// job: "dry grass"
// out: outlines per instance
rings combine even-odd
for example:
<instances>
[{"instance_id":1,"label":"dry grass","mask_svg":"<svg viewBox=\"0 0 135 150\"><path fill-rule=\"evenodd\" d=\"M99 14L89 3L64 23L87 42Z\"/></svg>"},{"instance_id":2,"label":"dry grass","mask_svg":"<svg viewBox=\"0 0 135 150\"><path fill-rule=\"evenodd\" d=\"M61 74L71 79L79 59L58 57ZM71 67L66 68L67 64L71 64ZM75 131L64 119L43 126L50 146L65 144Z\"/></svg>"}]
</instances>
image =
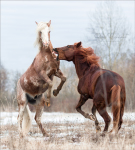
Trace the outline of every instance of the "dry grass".
<instances>
[{"instance_id":1,"label":"dry grass","mask_svg":"<svg viewBox=\"0 0 135 150\"><path fill-rule=\"evenodd\" d=\"M18 125L11 125L1 126L1 133L0 131L1 139L1 149L28 150L81 150L87 150L91 149L98 150L135 150L135 131L132 127L135 123L135 122L132 121L128 122L125 121L122 128L117 136L107 135L104 137L100 136L100 135L95 133L95 129L94 124L93 122L77 123L77 124L69 122L63 123L65 124L51 123L43 124L46 130L50 135L50 137L43 137L40 131L36 125L33 125L27 137L23 138L20 138L18 133L17 126ZM100 124L103 130L104 125L105 124Z\"/></svg>"}]
</instances>

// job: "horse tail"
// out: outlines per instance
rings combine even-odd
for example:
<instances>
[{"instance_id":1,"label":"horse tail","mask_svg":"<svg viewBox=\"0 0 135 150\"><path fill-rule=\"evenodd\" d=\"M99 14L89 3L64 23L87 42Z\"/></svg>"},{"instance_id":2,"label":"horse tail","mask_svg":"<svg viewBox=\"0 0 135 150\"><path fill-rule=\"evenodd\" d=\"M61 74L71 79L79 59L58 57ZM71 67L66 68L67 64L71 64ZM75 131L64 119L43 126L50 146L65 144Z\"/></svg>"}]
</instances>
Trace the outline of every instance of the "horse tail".
<instances>
[{"instance_id":1,"label":"horse tail","mask_svg":"<svg viewBox=\"0 0 135 150\"><path fill-rule=\"evenodd\" d=\"M121 91L121 102L120 115L119 126L118 126L120 130L121 127L122 122L123 124L123 119L122 118L124 113L124 109L126 97L125 89L124 87Z\"/></svg>"},{"instance_id":2,"label":"horse tail","mask_svg":"<svg viewBox=\"0 0 135 150\"><path fill-rule=\"evenodd\" d=\"M34 105L35 103L36 105L36 100L35 99L31 97L26 93L27 94L25 94L27 99L29 103Z\"/></svg>"},{"instance_id":3,"label":"horse tail","mask_svg":"<svg viewBox=\"0 0 135 150\"><path fill-rule=\"evenodd\" d=\"M120 114L121 106L120 107L121 103L121 96L120 98L121 87L118 85L114 85L111 89L112 92L111 95L112 111L113 115L113 130L111 131L115 131L115 135L118 131L119 122L120 118Z\"/></svg>"},{"instance_id":4,"label":"horse tail","mask_svg":"<svg viewBox=\"0 0 135 150\"><path fill-rule=\"evenodd\" d=\"M23 116L22 127L23 134L26 135L29 131L32 123L31 114L28 104L25 108Z\"/></svg>"}]
</instances>

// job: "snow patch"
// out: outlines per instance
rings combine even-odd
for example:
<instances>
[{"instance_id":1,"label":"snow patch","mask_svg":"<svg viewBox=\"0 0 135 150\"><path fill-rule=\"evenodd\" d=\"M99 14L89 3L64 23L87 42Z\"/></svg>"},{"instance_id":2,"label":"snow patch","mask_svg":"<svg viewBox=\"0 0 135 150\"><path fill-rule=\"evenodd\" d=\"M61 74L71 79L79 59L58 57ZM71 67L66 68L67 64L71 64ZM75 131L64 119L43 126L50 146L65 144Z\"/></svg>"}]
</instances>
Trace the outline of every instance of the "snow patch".
<instances>
[{"instance_id":1,"label":"snow patch","mask_svg":"<svg viewBox=\"0 0 135 150\"><path fill-rule=\"evenodd\" d=\"M71 123L83 123L88 121L92 121L91 120L84 118L81 114L77 113L54 113L56 112L48 113L44 112L42 116L42 120L41 118L42 123L62 123L66 124ZM17 120L18 112L1 112L0 115L1 115L0 122L1 125L12 124L17 124ZM135 121L135 112L131 113L124 113L123 120L130 121ZM103 118L98 114L97 113L97 118L99 122L104 122ZM34 119L35 113L32 113L32 124L36 124L35 120ZM109 114L111 117L112 119L112 115L110 112ZM132 127L135 128L135 126Z\"/></svg>"}]
</instances>

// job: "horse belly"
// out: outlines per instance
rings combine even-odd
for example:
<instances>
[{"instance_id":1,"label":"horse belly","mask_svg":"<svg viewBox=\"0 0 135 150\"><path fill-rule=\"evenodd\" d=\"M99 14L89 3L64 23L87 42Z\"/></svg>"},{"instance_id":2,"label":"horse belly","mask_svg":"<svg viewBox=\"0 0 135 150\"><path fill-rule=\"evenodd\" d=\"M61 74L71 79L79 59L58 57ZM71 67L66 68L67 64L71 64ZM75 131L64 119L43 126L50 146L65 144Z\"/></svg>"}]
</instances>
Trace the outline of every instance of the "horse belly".
<instances>
[{"instance_id":1,"label":"horse belly","mask_svg":"<svg viewBox=\"0 0 135 150\"><path fill-rule=\"evenodd\" d=\"M37 95L39 95L45 92L48 88L48 84L47 84L42 80L35 76L26 77L25 75L25 77L21 79L21 85L23 89L26 93L28 93L34 96Z\"/></svg>"}]
</instances>

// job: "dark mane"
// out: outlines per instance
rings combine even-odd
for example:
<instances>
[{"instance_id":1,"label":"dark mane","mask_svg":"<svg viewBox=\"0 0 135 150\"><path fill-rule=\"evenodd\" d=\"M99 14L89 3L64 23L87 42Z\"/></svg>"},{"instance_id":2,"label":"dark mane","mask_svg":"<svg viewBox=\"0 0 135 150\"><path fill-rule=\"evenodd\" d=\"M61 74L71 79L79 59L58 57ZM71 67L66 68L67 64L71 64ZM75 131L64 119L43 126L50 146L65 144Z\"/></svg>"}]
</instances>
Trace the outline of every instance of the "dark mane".
<instances>
[{"instance_id":1,"label":"dark mane","mask_svg":"<svg viewBox=\"0 0 135 150\"><path fill-rule=\"evenodd\" d=\"M90 66L90 64L96 64L94 65L100 66L99 63L99 57L95 55L97 54L94 53L94 51L91 47L85 48L81 46L78 48L76 48L75 55L78 56L76 55L80 56L83 56L83 60L82 58L81 63L87 62ZM78 43L73 44L75 45Z\"/></svg>"}]
</instances>

